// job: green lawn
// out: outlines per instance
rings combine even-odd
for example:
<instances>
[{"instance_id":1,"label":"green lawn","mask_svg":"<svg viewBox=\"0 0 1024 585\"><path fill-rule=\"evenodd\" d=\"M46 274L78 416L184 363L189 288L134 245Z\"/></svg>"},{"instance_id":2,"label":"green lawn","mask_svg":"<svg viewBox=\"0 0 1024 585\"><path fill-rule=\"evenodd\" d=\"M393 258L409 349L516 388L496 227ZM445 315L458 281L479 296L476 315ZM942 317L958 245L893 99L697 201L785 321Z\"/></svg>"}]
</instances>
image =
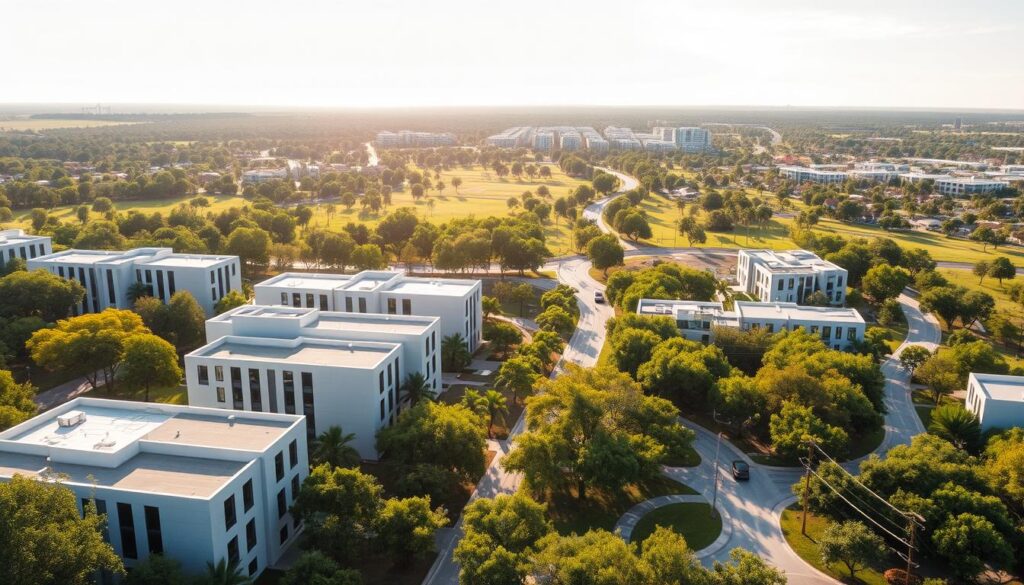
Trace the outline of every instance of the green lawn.
<instances>
[{"instance_id":1,"label":"green lawn","mask_svg":"<svg viewBox=\"0 0 1024 585\"><path fill-rule=\"evenodd\" d=\"M795 506L783 511L781 522L782 531L788 543L797 555L816 568L845 583L862 583L868 585L886 585L886 581L882 575L884 571L895 566L894 559L879 559L868 568L858 572L855 579L850 578L845 566L839 565L829 566L822 561L817 542L830 523L829 519L809 513L807 520L807 536L801 535L802 511Z\"/></svg>"},{"instance_id":2,"label":"green lawn","mask_svg":"<svg viewBox=\"0 0 1024 585\"><path fill-rule=\"evenodd\" d=\"M589 487L586 500L577 499L574 487L567 492L551 493L548 499L548 514L559 533L566 534L574 533L581 534L595 527L611 531L620 517L636 504L657 496L676 494L697 494L692 488L663 476L638 484L631 484L618 493L611 494Z\"/></svg>"},{"instance_id":3,"label":"green lawn","mask_svg":"<svg viewBox=\"0 0 1024 585\"><path fill-rule=\"evenodd\" d=\"M531 287L533 294L532 298L524 302L521 307L519 303L509 302L501 302L501 315L508 317L522 317L532 319L536 317L540 312L540 298L544 291L537 287ZM487 278L483 282L483 294L489 296L494 296L493 290L495 285L500 280Z\"/></svg>"},{"instance_id":4,"label":"green lawn","mask_svg":"<svg viewBox=\"0 0 1024 585\"><path fill-rule=\"evenodd\" d=\"M701 461L701 457L697 451L691 447L688 447L685 452L677 456L670 456L663 462L665 466L674 467L694 467L700 465Z\"/></svg>"},{"instance_id":5,"label":"green lawn","mask_svg":"<svg viewBox=\"0 0 1024 585\"><path fill-rule=\"evenodd\" d=\"M676 503L659 508L646 515L638 523L631 534L631 542L640 543L653 533L657 526L666 527L683 536L691 550L698 551L712 544L720 535L722 528L722 522L720 516L712 514L711 505L703 503Z\"/></svg>"},{"instance_id":6,"label":"green lawn","mask_svg":"<svg viewBox=\"0 0 1024 585\"><path fill-rule=\"evenodd\" d=\"M197 196L206 197L211 203L209 207L201 208L202 211L217 213L231 207L240 207L247 202L240 196L232 196L210 195L202 195L191 195L181 198L122 201L114 202L115 209L124 212L131 210L137 210L146 213L160 212L166 217L168 213L181 203L187 202ZM51 215L63 221L78 222L75 212L77 206L58 206L50 211ZM30 210L20 210L15 213L14 221L9 227L30 228ZM91 218L95 219L101 216L97 213L90 213Z\"/></svg>"}]
</instances>

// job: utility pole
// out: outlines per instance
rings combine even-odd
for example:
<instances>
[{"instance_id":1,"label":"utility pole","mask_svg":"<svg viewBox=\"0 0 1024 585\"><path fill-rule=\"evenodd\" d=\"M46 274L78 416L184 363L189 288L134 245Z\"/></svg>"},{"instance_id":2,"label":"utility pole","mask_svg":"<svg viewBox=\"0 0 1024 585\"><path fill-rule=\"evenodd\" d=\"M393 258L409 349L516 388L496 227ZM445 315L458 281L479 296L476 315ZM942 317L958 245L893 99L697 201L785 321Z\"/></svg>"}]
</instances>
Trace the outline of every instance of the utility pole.
<instances>
[{"instance_id":1,"label":"utility pole","mask_svg":"<svg viewBox=\"0 0 1024 585\"><path fill-rule=\"evenodd\" d=\"M803 507L801 533L806 536L806 529L809 500L809 483L813 462L814 444L812 440L808 440L808 457L805 464L806 466L805 478L803 494Z\"/></svg>"},{"instance_id":2,"label":"utility pole","mask_svg":"<svg viewBox=\"0 0 1024 585\"><path fill-rule=\"evenodd\" d=\"M717 503L717 497L719 486L719 454L722 436L722 432L718 432L717 437L716 450L714 468L715 477L714 478L714 482L713 501L711 509L711 517L714 518L717 513L716 505Z\"/></svg>"},{"instance_id":3,"label":"utility pole","mask_svg":"<svg viewBox=\"0 0 1024 585\"><path fill-rule=\"evenodd\" d=\"M905 585L910 585L912 582L912 572L913 568L912 555L915 545L915 538L917 525L919 520L923 522L923 518L913 512L907 512L906 516L908 520L908 540L907 563L906 576Z\"/></svg>"}]
</instances>

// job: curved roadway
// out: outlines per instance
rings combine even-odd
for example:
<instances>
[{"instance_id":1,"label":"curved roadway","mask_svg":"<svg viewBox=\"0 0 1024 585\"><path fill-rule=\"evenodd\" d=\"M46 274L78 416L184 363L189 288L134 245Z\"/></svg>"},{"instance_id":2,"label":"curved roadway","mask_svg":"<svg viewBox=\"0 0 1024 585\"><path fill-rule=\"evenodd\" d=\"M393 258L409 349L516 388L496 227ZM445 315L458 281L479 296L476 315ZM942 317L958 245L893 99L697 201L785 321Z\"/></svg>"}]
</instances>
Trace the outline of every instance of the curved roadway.
<instances>
[{"instance_id":1,"label":"curved roadway","mask_svg":"<svg viewBox=\"0 0 1024 585\"><path fill-rule=\"evenodd\" d=\"M769 562L785 571L792 585L834 584L838 582L815 569L798 557L786 543L778 523L782 510L795 499L789 488L801 477L800 469L771 467L755 463L730 443L722 441L719 462L719 485L717 506L730 526L722 532L727 535L699 554L703 562L726 561L731 549L739 547L763 556ZM875 452L882 455L896 445L910 442L912 437L924 431L910 398L909 375L899 364L898 356L907 345L918 344L934 349L941 339L938 323L934 316L922 314L916 301L902 294L899 299L908 321L908 335L905 341L882 366L886 381L885 402L888 412L885 417L886 436ZM586 366L595 365L605 338L605 321L615 314L608 305L595 303L593 293L605 287L590 277L590 262L582 257L574 256L551 261L544 269L554 270L558 281L576 288L581 315L577 328L568 342L562 360ZM666 468L666 474L694 488L710 501L714 496L714 467L716 442L714 433L684 419L683 423L698 432L695 448L701 456L701 464L692 468ZM523 431L525 421L520 417L506 441L490 441L497 453L471 499L515 492L522 478L504 471L499 463L510 447L512 438ZM451 557L461 533L461 519L456 527L442 532L439 538L439 555L424 584L458 584L458 567ZM708 248L640 248L629 246L626 256L653 255L694 256L708 258L735 256L737 250ZM584 216L597 220L602 231L611 231L601 218L601 212L608 201L637 184L634 178L603 168L618 176L622 183L619 193L585 208ZM735 482L728 471L729 461L742 458L751 465L751 481ZM844 465L853 471L859 460ZM554 375L560 371L561 361Z\"/></svg>"}]
</instances>

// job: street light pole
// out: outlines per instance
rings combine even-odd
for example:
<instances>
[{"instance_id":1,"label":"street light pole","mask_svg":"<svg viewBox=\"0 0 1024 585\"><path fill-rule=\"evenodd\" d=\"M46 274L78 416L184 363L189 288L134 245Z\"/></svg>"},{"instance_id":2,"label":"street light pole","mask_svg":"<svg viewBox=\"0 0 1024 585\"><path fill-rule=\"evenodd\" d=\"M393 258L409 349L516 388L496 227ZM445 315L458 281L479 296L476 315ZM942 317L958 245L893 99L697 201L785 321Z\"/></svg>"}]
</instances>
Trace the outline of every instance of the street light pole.
<instances>
[{"instance_id":1,"label":"street light pole","mask_svg":"<svg viewBox=\"0 0 1024 585\"><path fill-rule=\"evenodd\" d=\"M714 470L715 475L714 479L713 500L711 510L711 517L714 518L717 514L717 497L719 486L719 454L722 436L721 431L717 435L716 451L715 455Z\"/></svg>"}]
</instances>

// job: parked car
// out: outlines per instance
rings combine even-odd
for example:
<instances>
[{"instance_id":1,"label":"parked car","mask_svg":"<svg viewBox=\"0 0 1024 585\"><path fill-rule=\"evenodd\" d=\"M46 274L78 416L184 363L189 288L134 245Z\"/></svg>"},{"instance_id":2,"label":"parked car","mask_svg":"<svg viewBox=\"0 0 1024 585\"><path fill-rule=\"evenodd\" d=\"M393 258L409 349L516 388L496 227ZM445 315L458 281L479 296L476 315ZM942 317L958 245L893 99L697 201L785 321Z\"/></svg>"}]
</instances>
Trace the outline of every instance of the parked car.
<instances>
[{"instance_id":1,"label":"parked car","mask_svg":"<svg viewBox=\"0 0 1024 585\"><path fill-rule=\"evenodd\" d=\"M595 291L594 298L595 303L604 304L605 300L603 293L600 291Z\"/></svg>"},{"instance_id":2,"label":"parked car","mask_svg":"<svg viewBox=\"0 0 1024 585\"><path fill-rule=\"evenodd\" d=\"M733 477L737 480L749 480L750 474L749 465L745 462L740 460L736 460L731 463Z\"/></svg>"}]
</instances>

